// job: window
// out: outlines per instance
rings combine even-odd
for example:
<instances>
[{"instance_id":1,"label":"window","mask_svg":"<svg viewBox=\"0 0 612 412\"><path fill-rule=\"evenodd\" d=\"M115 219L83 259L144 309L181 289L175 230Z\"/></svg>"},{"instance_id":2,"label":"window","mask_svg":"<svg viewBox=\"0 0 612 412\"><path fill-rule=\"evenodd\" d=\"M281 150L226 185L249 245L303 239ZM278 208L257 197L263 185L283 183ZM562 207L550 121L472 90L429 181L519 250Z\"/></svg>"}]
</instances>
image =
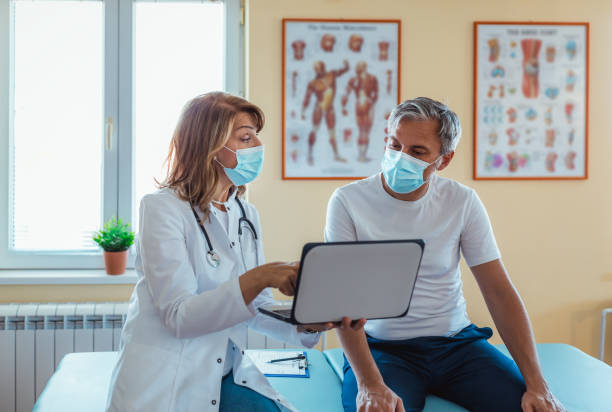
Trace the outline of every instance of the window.
<instances>
[{"instance_id":1,"label":"window","mask_svg":"<svg viewBox=\"0 0 612 412\"><path fill-rule=\"evenodd\" d=\"M14 81L13 106L12 218L9 245L17 251L50 250L89 250L96 249L89 233L97 229L102 216L102 154L103 52L103 10L101 2L94 1L61 3L20 1L15 4L14 19Z\"/></svg>"},{"instance_id":2,"label":"window","mask_svg":"<svg viewBox=\"0 0 612 412\"><path fill-rule=\"evenodd\" d=\"M165 173L162 167L173 131L183 105L190 98L210 90L224 90L243 96L243 50L240 0L147 0L0 0L0 52L0 79L5 79L0 88L0 201L0 268L91 268L104 267L97 245L91 240L92 233L113 215L129 222L137 231L138 203L142 196L155 190L153 178L162 179Z\"/></svg>"},{"instance_id":3,"label":"window","mask_svg":"<svg viewBox=\"0 0 612 412\"><path fill-rule=\"evenodd\" d=\"M223 61L223 45L221 41L205 41L210 32L223 33L223 9L220 3L209 4L205 7L198 3L169 4L145 2L136 2L134 10L134 52L133 67L134 113L133 117L134 145L134 205L146 194L156 190L151 176L160 177L163 172L161 168L167 154L174 127L185 102L202 91L222 89L224 76L222 64L210 64ZM160 31L159 27L168 27L168 31ZM137 209L134 222L137 228Z\"/></svg>"}]
</instances>

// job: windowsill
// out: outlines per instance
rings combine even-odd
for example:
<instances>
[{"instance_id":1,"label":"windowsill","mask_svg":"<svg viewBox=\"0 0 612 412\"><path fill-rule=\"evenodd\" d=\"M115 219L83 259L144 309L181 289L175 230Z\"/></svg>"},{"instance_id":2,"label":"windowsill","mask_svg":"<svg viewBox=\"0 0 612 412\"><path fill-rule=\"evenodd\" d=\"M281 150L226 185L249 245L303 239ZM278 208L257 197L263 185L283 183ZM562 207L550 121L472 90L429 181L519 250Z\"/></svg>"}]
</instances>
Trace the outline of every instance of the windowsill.
<instances>
[{"instance_id":1,"label":"windowsill","mask_svg":"<svg viewBox=\"0 0 612 412\"><path fill-rule=\"evenodd\" d=\"M105 285L128 284L135 284L137 281L137 275L134 269L128 269L123 275L107 275L105 270L69 269L58 269L48 270L42 269L20 270L14 270L0 270L0 285L55 285L78 284L96 284Z\"/></svg>"}]
</instances>

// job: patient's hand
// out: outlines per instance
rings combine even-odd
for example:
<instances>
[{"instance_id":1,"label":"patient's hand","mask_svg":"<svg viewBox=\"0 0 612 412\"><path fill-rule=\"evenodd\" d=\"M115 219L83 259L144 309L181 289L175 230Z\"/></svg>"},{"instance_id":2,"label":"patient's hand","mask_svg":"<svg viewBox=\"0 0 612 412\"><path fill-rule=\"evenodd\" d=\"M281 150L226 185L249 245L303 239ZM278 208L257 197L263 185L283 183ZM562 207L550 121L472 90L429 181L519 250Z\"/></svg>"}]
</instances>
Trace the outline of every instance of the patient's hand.
<instances>
[{"instance_id":1,"label":"patient's hand","mask_svg":"<svg viewBox=\"0 0 612 412\"><path fill-rule=\"evenodd\" d=\"M343 317L342 321L335 324L335 327L346 329L350 328L354 330L355 331L362 329L366 322L366 319L362 318L357 320L352 320L347 317Z\"/></svg>"},{"instance_id":2,"label":"patient's hand","mask_svg":"<svg viewBox=\"0 0 612 412\"><path fill-rule=\"evenodd\" d=\"M559 400L546 388L542 390L534 391L528 388L524 395L523 395L521 404L523 412L531 412L535 411L540 412L567 412Z\"/></svg>"},{"instance_id":3,"label":"patient's hand","mask_svg":"<svg viewBox=\"0 0 612 412\"><path fill-rule=\"evenodd\" d=\"M356 399L357 412L405 412L402 400L389 388L383 384L364 387L360 387Z\"/></svg>"}]
</instances>

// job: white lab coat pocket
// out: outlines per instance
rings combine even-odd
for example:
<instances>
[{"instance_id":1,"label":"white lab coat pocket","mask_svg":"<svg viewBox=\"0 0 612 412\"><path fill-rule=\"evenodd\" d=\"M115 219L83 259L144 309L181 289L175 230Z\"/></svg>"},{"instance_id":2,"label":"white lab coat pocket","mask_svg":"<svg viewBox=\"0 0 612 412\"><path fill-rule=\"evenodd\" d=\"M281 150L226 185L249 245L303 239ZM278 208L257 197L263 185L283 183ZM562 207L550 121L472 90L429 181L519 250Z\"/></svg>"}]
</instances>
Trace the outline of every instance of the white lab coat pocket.
<instances>
[{"instance_id":1,"label":"white lab coat pocket","mask_svg":"<svg viewBox=\"0 0 612 412\"><path fill-rule=\"evenodd\" d=\"M129 342L123 350L113 373L111 384L111 391L108 406L108 411L128 411L132 412L145 411L150 412L171 410L175 393L174 383L175 383L182 350L175 353L154 346Z\"/></svg>"}]
</instances>

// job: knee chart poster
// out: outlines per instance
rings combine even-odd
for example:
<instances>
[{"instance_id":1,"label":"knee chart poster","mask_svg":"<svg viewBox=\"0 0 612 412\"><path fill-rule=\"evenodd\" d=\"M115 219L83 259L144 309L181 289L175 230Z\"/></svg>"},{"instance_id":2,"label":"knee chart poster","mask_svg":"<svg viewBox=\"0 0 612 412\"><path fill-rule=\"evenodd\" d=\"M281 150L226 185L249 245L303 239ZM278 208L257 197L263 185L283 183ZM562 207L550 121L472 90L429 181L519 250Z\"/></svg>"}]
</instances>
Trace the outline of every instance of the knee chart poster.
<instances>
[{"instance_id":1,"label":"knee chart poster","mask_svg":"<svg viewBox=\"0 0 612 412\"><path fill-rule=\"evenodd\" d=\"M379 170L383 153L386 124L389 113L399 103L400 20L347 20L283 19L283 179L356 179L370 176Z\"/></svg>"},{"instance_id":2,"label":"knee chart poster","mask_svg":"<svg viewBox=\"0 0 612 412\"><path fill-rule=\"evenodd\" d=\"M588 23L492 23L476 22L474 26L475 59L474 124L474 179L585 179L587 175L588 155L587 151L588 69Z\"/></svg>"}]
</instances>

